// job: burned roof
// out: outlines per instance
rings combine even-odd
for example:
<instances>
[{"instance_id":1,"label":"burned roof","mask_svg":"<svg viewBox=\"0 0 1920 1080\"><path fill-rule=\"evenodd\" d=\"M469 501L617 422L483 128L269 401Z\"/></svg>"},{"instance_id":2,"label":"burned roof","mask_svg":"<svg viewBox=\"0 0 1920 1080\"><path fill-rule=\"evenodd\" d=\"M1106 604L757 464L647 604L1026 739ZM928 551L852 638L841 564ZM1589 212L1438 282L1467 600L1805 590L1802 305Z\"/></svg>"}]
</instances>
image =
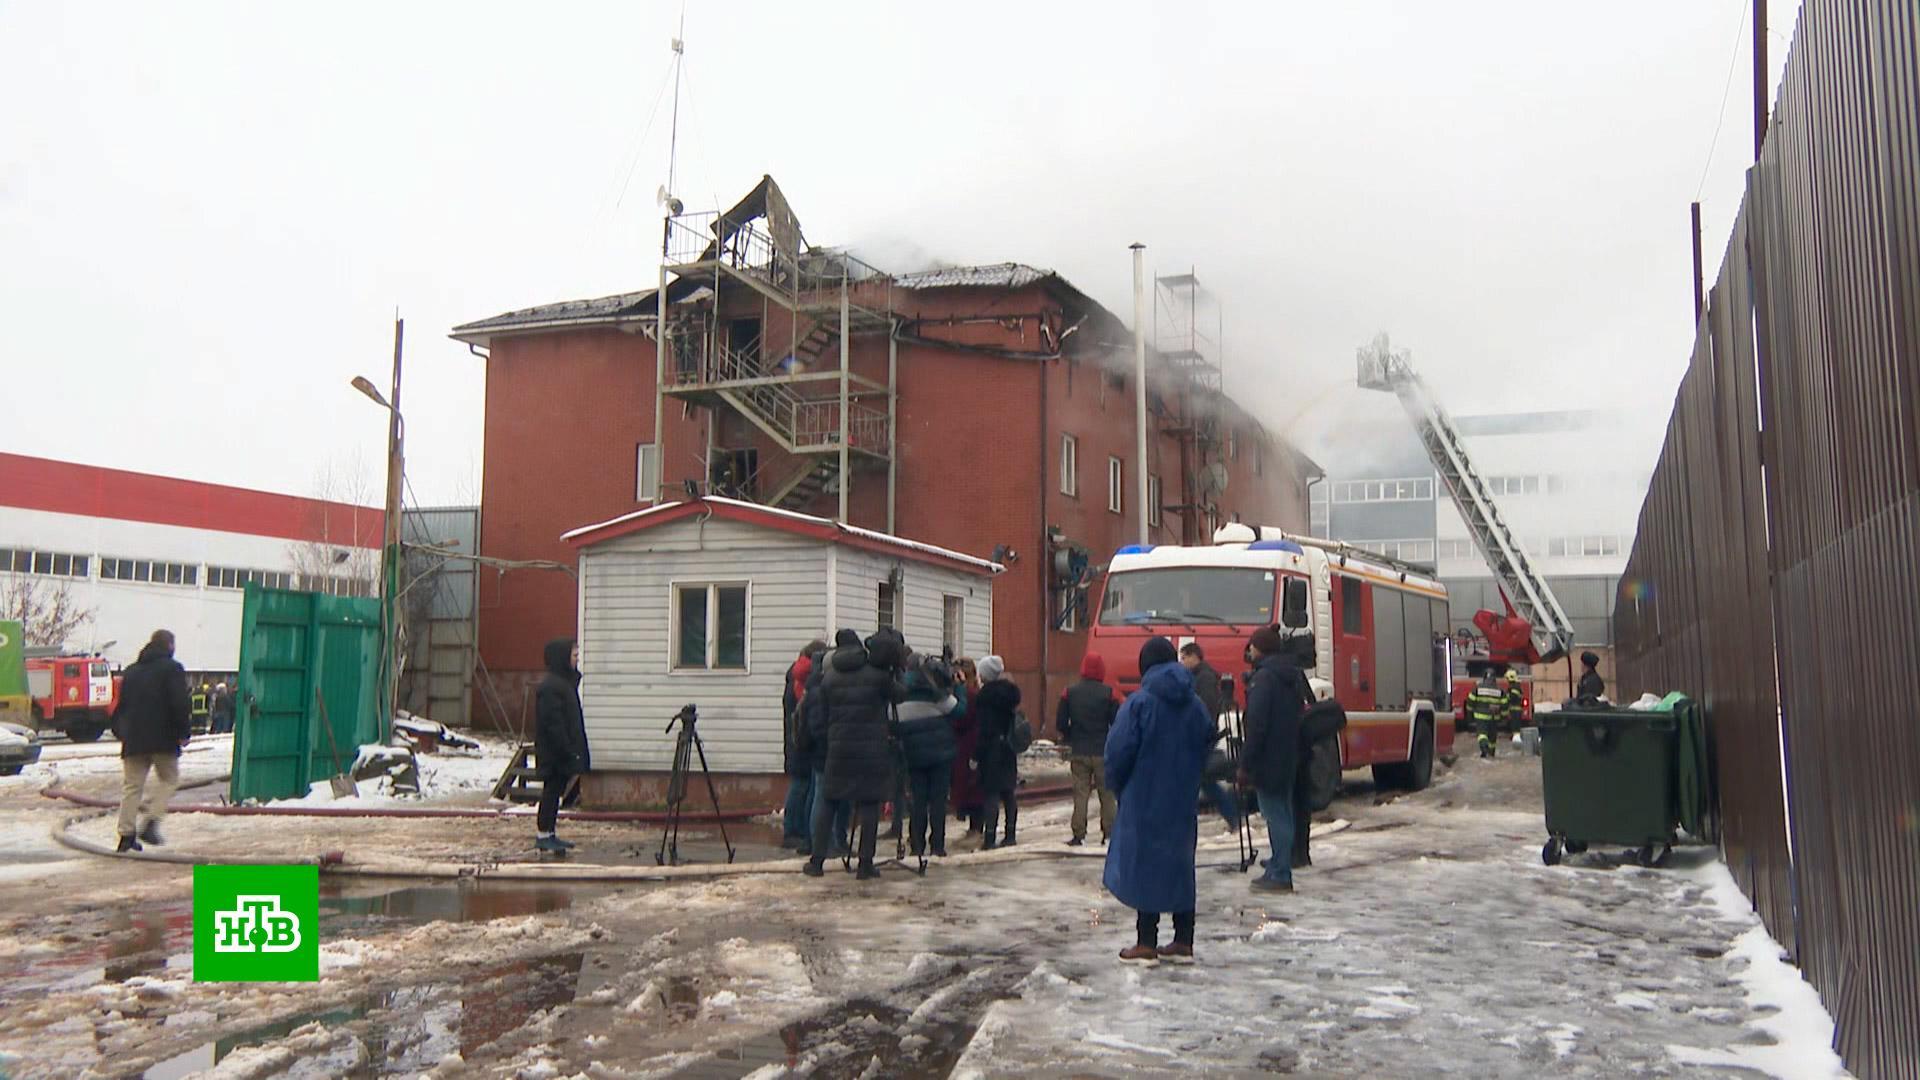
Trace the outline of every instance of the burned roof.
<instances>
[{"instance_id":1,"label":"burned roof","mask_svg":"<svg viewBox=\"0 0 1920 1080\"><path fill-rule=\"evenodd\" d=\"M493 335L570 327L620 324L652 318L656 311L656 290L649 289L594 298L563 301L520 309L453 327L450 336L457 340L485 346Z\"/></svg>"},{"instance_id":2,"label":"burned roof","mask_svg":"<svg viewBox=\"0 0 1920 1080\"><path fill-rule=\"evenodd\" d=\"M947 267L901 275L893 280L897 287L914 290L963 287L992 288L1019 288L1057 276L1053 271L1013 262L971 266Z\"/></svg>"}]
</instances>

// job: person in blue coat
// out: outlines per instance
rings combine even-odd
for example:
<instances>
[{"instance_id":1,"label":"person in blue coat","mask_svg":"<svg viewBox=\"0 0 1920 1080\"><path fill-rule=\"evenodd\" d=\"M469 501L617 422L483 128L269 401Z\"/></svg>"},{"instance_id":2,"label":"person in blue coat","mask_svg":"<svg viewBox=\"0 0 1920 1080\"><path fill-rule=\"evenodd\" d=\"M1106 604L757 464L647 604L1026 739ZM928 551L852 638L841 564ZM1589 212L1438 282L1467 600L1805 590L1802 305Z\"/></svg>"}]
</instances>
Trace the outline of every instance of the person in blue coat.
<instances>
[{"instance_id":1,"label":"person in blue coat","mask_svg":"<svg viewBox=\"0 0 1920 1080\"><path fill-rule=\"evenodd\" d=\"M1106 856L1103 883L1116 898L1137 912L1137 943L1119 954L1123 963L1192 962L1197 889L1195 863L1198 829L1196 793L1214 734L1213 724L1170 640L1162 636L1149 639L1140 651L1141 688L1125 700L1107 738L1104 754L1105 779L1119 800L1115 828ZM1160 913L1172 913L1174 939L1168 947L1157 946Z\"/></svg>"}]
</instances>

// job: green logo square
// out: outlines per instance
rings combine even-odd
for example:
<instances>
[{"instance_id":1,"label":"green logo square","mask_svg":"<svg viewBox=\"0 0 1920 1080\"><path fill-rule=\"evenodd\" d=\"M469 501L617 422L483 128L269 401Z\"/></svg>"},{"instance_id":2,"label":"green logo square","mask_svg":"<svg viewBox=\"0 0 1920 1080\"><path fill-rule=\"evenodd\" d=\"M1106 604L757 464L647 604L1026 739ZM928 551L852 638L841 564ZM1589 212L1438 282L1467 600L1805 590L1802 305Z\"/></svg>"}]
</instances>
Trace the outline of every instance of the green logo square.
<instances>
[{"instance_id":1,"label":"green logo square","mask_svg":"<svg viewBox=\"0 0 1920 1080\"><path fill-rule=\"evenodd\" d=\"M318 982L318 866L217 866L194 866L194 949L193 982Z\"/></svg>"}]
</instances>

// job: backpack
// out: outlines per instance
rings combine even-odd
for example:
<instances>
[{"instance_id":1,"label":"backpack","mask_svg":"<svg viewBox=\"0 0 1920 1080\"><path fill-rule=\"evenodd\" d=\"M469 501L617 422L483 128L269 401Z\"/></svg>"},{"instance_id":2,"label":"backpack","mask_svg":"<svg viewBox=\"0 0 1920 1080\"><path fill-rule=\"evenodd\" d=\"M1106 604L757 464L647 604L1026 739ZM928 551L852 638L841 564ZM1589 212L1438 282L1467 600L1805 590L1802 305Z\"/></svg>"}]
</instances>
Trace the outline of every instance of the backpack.
<instances>
[{"instance_id":1,"label":"backpack","mask_svg":"<svg viewBox=\"0 0 1920 1080\"><path fill-rule=\"evenodd\" d=\"M1007 741L1010 749L1017 755L1024 753L1033 743L1033 733L1031 725L1023 710L1017 709L1008 730Z\"/></svg>"},{"instance_id":2,"label":"backpack","mask_svg":"<svg viewBox=\"0 0 1920 1080\"><path fill-rule=\"evenodd\" d=\"M1347 716L1345 710L1336 700L1330 698L1315 703L1306 709L1302 717L1300 728L1301 745L1309 746L1322 739L1335 735L1347 726Z\"/></svg>"}]
</instances>

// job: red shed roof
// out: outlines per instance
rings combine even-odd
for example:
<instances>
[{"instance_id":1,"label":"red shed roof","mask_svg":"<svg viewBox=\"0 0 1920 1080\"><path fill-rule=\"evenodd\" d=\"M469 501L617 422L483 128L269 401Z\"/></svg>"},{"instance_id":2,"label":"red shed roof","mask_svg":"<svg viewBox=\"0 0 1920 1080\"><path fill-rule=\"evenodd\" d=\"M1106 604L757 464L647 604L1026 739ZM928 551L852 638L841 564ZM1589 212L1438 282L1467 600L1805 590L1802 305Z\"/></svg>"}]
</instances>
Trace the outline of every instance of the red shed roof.
<instances>
[{"instance_id":1,"label":"red shed roof","mask_svg":"<svg viewBox=\"0 0 1920 1080\"><path fill-rule=\"evenodd\" d=\"M584 547L678 521L702 513L859 548L983 575L998 574L1005 569L997 563L940 547L761 504L711 496L695 500L664 503L603 522L578 528L563 534L562 539L576 547Z\"/></svg>"},{"instance_id":2,"label":"red shed roof","mask_svg":"<svg viewBox=\"0 0 1920 1080\"><path fill-rule=\"evenodd\" d=\"M114 520L130 521L367 548L379 548L383 537L383 511L375 508L5 453L0 453L0 506Z\"/></svg>"}]
</instances>

